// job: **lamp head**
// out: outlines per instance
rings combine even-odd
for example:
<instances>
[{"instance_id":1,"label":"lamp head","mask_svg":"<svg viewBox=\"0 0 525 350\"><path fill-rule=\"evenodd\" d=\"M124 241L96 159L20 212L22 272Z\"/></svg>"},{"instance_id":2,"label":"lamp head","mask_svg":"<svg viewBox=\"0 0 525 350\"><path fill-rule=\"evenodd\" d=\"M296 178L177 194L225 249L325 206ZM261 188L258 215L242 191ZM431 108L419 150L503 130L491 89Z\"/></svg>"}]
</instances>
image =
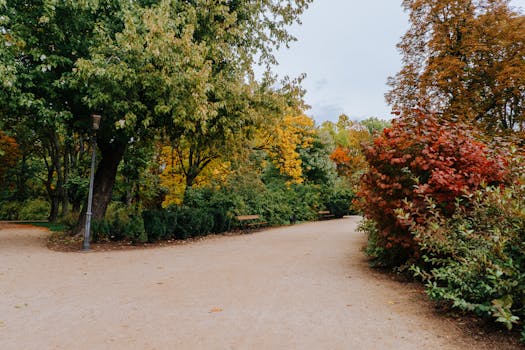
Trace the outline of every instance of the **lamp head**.
<instances>
[{"instance_id":1,"label":"lamp head","mask_svg":"<svg viewBox=\"0 0 525 350\"><path fill-rule=\"evenodd\" d=\"M92 123L93 121L92 127L94 131L98 130L100 126L101 116L101 115L96 114L92 114Z\"/></svg>"}]
</instances>

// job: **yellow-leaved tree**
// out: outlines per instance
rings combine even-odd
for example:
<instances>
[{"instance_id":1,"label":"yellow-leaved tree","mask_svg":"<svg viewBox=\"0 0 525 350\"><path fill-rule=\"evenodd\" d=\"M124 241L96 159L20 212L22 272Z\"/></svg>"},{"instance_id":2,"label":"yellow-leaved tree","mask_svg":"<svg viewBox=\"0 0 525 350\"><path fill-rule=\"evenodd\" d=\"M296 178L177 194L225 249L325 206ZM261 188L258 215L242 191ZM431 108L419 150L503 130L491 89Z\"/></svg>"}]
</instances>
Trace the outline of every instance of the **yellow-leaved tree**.
<instances>
[{"instance_id":1,"label":"yellow-leaved tree","mask_svg":"<svg viewBox=\"0 0 525 350\"><path fill-rule=\"evenodd\" d=\"M295 115L287 114L267 127L260 130L257 139L258 144L257 148L266 151L269 157L280 173L289 177L291 183L303 183L302 161L299 151L302 148L307 148L312 145L314 138L315 131L313 119L303 114Z\"/></svg>"},{"instance_id":2,"label":"yellow-leaved tree","mask_svg":"<svg viewBox=\"0 0 525 350\"><path fill-rule=\"evenodd\" d=\"M187 188L192 187L198 188L211 185L213 183L220 184L226 181L227 176L230 174L230 163L219 156L207 157L201 153L197 153L192 147L178 143L161 147L159 160L161 168L160 179L160 185L165 189L167 193L162 204L165 207L175 204L182 205Z\"/></svg>"}]
</instances>

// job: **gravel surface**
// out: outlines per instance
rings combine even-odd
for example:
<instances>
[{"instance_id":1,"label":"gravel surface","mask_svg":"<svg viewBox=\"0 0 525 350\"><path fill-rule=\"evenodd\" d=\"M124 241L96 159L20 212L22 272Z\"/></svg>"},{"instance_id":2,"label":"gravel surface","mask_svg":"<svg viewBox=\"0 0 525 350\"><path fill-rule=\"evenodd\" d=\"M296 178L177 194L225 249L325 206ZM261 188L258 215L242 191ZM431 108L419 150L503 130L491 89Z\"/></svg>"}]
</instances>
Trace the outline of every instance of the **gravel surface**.
<instances>
[{"instance_id":1,"label":"gravel surface","mask_svg":"<svg viewBox=\"0 0 525 350\"><path fill-rule=\"evenodd\" d=\"M464 333L453 320L438 316L432 306L414 285L397 282L370 269L361 250L366 238L355 230L359 218L353 217L278 228L247 235L215 238L190 244L153 249L82 253L61 253L46 249L46 229L0 223L0 350L39 349L341 349L363 350L384 349L494 349L494 345ZM511 349L499 343L497 349Z\"/></svg>"}]
</instances>

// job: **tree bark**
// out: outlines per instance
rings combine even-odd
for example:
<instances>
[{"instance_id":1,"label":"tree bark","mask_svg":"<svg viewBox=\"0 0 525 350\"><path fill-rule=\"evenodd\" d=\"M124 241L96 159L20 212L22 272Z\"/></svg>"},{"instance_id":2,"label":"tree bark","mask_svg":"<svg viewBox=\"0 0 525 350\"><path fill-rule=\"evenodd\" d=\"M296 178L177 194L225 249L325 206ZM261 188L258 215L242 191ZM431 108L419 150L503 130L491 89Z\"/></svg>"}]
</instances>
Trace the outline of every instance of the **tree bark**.
<instances>
[{"instance_id":1,"label":"tree bark","mask_svg":"<svg viewBox=\"0 0 525 350\"><path fill-rule=\"evenodd\" d=\"M107 208L112 196L112 192L116 177L118 168L126 149L126 144L112 143L99 143L98 146L100 151L101 157L96 170L95 174L93 191L92 212L92 222L103 220ZM84 235L86 219L87 203L86 199L79 217L79 220L73 232L74 235Z\"/></svg>"},{"instance_id":2,"label":"tree bark","mask_svg":"<svg viewBox=\"0 0 525 350\"><path fill-rule=\"evenodd\" d=\"M68 181L70 169L69 163L71 148L68 143L64 148L64 154L62 155L63 159L63 170L62 183L62 187L60 195L61 203L61 216L64 217L69 213L69 198L67 189L65 187Z\"/></svg>"},{"instance_id":3,"label":"tree bark","mask_svg":"<svg viewBox=\"0 0 525 350\"><path fill-rule=\"evenodd\" d=\"M60 158L61 156L61 147L58 134L54 130L50 130L48 136L48 147L44 147L44 153L47 148L47 150L50 160L49 162L45 161L48 173L45 185L47 190L51 206L48 218L48 222L56 222L58 218L60 205L61 204L64 190L64 174ZM56 184L52 183L56 176ZM43 157L46 157L45 152Z\"/></svg>"},{"instance_id":4,"label":"tree bark","mask_svg":"<svg viewBox=\"0 0 525 350\"><path fill-rule=\"evenodd\" d=\"M51 222L56 222L58 218L59 208L60 203L59 198L55 193L53 193L49 195L50 201L50 212L48 217L48 221Z\"/></svg>"}]
</instances>

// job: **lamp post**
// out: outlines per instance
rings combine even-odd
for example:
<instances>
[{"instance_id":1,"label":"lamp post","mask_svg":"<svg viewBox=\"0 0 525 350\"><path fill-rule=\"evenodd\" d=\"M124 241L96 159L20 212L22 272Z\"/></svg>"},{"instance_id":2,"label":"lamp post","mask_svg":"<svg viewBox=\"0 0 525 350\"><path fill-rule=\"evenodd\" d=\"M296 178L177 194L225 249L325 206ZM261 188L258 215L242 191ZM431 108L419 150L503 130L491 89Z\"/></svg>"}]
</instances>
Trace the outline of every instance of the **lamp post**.
<instances>
[{"instance_id":1,"label":"lamp post","mask_svg":"<svg viewBox=\"0 0 525 350\"><path fill-rule=\"evenodd\" d=\"M92 114L92 128L93 132L92 143L92 153L91 166L89 187L88 198L84 236L83 245L83 251L90 251L90 231L91 227L92 207L92 202L94 182L96 154L96 133L99 128L101 119L101 115Z\"/></svg>"}]
</instances>

